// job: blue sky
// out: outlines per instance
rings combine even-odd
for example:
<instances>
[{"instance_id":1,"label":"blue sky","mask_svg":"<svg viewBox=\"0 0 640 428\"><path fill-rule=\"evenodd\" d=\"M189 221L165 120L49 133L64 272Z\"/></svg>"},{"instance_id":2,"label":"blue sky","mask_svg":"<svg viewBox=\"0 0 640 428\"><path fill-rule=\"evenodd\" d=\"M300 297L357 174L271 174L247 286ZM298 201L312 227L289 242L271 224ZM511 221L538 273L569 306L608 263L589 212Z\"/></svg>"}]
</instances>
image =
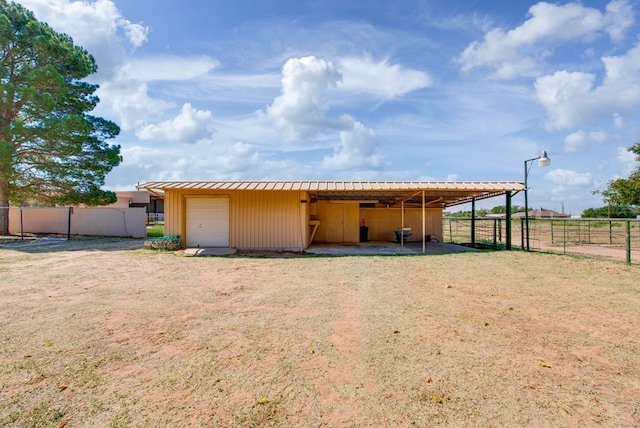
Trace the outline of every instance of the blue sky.
<instances>
[{"instance_id":1,"label":"blue sky","mask_svg":"<svg viewBox=\"0 0 640 428\"><path fill-rule=\"evenodd\" d=\"M67 34L96 57L100 71L90 79L99 84L100 104L95 113L119 123L123 131L114 142L121 145L124 162L107 176L107 189L128 190L147 180L202 179L435 180L472 181L523 181L523 162L546 149L552 161L549 168L532 167L529 174L530 205L579 215L585 208L603 206L600 197L591 193L615 178L628 175L638 165L625 149L638 141L640 105L640 4L634 0L555 2L440 0L406 0L401 2L328 0L318 1L237 0L229 2L146 0L20 0L39 19ZM501 198L482 202L486 208L504 203ZM524 205L522 194L513 203Z\"/></svg>"}]
</instances>

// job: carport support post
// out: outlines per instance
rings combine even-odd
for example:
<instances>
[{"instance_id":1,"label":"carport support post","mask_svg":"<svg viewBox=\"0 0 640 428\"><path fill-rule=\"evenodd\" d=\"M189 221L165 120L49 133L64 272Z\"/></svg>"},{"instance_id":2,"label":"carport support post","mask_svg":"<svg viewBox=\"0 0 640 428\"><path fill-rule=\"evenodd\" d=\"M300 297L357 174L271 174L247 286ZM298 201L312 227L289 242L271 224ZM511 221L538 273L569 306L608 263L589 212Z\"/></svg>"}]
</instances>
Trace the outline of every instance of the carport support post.
<instances>
[{"instance_id":1,"label":"carport support post","mask_svg":"<svg viewBox=\"0 0 640 428\"><path fill-rule=\"evenodd\" d=\"M506 194L506 208L505 212L506 218L506 250L511 250L512 242L512 227L511 210L512 212L511 198L512 196L509 190Z\"/></svg>"},{"instance_id":2,"label":"carport support post","mask_svg":"<svg viewBox=\"0 0 640 428\"><path fill-rule=\"evenodd\" d=\"M472 205L471 226L471 247L475 249L475 220L476 214L475 207L475 203L476 201L474 196L472 199Z\"/></svg>"},{"instance_id":3,"label":"carport support post","mask_svg":"<svg viewBox=\"0 0 640 428\"><path fill-rule=\"evenodd\" d=\"M401 205L401 219L400 238L401 245L403 248L405 239L404 236L404 220L404 200L402 200Z\"/></svg>"},{"instance_id":4,"label":"carport support post","mask_svg":"<svg viewBox=\"0 0 640 428\"><path fill-rule=\"evenodd\" d=\"M425 192L426 191L422 190L422 253L424 254L426 251L426 222L425 215L426 217L425 208Z\"/></svg>"}]
</instances>

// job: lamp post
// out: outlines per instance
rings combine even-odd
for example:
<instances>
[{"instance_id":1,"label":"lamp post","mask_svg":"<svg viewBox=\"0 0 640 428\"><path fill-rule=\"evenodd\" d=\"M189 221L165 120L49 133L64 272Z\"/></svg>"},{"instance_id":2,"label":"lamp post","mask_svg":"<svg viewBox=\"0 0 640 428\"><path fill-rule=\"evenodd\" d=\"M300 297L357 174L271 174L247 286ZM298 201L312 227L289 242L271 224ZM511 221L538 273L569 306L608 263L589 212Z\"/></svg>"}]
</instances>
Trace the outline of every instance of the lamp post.
<instances>
[{"instance_id":1,"label":"lamp post","mask_svg":"<svg viewBox=\"0 0 640 428\"><path fill-rule=\"evenodd\" d=\"M538 161L538 166L543 167L549 166L551 160L547 155L547 151L543 150L540 156L534 158L528 159L524 161L524 185L525 207L525 219L526 247L526 251L530 251L529 230L529 219L528 196L528 175L531 165L527 166L528 163L531 163L536 160Z\"/></svg>"}]
</instances>

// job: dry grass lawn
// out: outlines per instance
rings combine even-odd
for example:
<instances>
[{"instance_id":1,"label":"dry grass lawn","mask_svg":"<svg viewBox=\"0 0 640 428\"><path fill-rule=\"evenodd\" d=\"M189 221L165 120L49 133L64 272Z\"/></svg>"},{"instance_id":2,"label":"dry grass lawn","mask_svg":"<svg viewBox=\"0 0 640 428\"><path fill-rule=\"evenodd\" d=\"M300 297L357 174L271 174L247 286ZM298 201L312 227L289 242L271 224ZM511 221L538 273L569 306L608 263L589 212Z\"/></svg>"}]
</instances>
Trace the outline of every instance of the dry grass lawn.
<instances>
[{"instance_id":1,"label":"dry grass lawn","mask_svg":"<svg viewBox=\"0 0 640 428\"><path fill-rule=\"evenodd\" d=\"M315 257L250 257L204 258L141 249L141 241L87 240L45 246L0 248L0 425L22 427L270 426L287 427L452 426L640 426L640 267L611 262L523 252L485 252L427 256Z\"/></svg>"}]
</instances>

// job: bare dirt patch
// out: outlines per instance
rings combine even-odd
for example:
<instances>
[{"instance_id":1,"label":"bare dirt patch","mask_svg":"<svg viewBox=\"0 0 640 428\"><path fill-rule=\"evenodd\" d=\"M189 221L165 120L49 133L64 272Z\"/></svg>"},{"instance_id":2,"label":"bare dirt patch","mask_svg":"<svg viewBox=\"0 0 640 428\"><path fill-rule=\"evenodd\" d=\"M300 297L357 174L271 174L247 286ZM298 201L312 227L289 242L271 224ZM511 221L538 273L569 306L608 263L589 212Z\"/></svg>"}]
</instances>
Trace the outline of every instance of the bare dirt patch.
<instances>
[{"instance_id":1,"label":"bare dirt patch","mask_svg":"<svg viewBox=\"0 0 640 428\"><path fill-rule=\"evenodd\" d=\"M4 426L280 426L311 427L388 426L640 426L640 268L619 263L523 252L488 252L422 256L312 257L190 257L141 249L141 241L91 240L34 247L0 249L0 422Z\"/></svg>"}]
</instances>

